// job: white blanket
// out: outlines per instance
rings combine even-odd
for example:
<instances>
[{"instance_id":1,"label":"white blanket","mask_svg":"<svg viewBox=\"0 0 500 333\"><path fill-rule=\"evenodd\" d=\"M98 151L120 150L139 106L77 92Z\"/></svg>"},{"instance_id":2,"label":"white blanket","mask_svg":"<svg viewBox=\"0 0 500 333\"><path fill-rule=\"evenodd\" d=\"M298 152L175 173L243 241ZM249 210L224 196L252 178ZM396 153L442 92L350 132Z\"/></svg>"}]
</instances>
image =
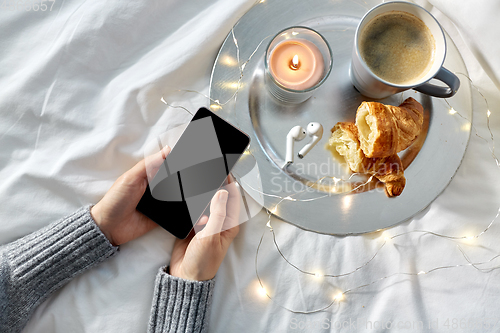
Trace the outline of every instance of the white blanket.
<instances>
[{"instance_id":1,"label":"white blanket","mask_svg":"<svg viewBox=\"0 0 500 333\"><path fill-rule=\"evenodd\" d=\"M169 108L159 100L162 96L193 111L209 102L203 96L178 90L195 90L207 94L211 70L219 47L234 24L254 4L254 0L87 1L57 0L47 3L47 11L1 6L0 12L0 244L12 241L75 210L84 204L97 202L117 177L143 157L144 148L150 140L170 128L188 122L191 115L178 108ZM324 332L417 331L421 324L424 331L461 332L499 331L498 298L500 291L500 270L481 272L471 266L451 267L416 276L399 274L380 280L395 273L427 272L436 267L468 264L456 245L461 246L473 262L485 262L500 253L498 220L483 236L467 241L454 241L427 234L410 234L390 241L374 260L354 274L341 278L316 278L300 274L281 259L273 245L270 232L265 234L259 258L259 272L270 295L283 306L299 310L313 309L327 305L337 293L373 282L368 286L346 294L344 299L323 312L308 315L289 312L260 294L255 273L255 253L260 237L266 229L267 215L263 212L242 227L218 273L210 321L211 332ZM290 260L303 269L335 274L351 271L364 263L378 250L385 237L412 230L427 230L452 236L477 235L495 218L500 204L499 169L491 153L494 148L487 126L485 95L491 114L489 122L495 138L500 137L500 43L500 5L497 1L439 0L420 0L419 4L432 11L458 46L477 90L473 87L474 125L469 146L462 165L448 188L424 211L411 220L387 231L363 236L335 237L306 232L284 222L272 219L278 242ZM72 281L39 307L25 332L145 332L148 321L155 275L159 266L168 264L174 238L165 231L159 228L121 247L119 255ZM500 265L499 259L480 268Z\"/></svg>"}]
</instances>

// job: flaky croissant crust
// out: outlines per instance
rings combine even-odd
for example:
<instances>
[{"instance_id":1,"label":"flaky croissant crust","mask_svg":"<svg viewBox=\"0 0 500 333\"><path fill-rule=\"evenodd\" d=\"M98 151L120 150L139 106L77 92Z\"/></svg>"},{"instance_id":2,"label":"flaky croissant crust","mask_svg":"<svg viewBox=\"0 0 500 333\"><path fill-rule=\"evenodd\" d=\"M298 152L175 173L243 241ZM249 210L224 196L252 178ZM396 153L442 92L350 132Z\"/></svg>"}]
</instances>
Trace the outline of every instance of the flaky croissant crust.
<instances>
[{"instance_id":1,"label":"flaky croissant crust","mask_svg":"<svg viewBox=\"0 0 500 333\"><path fill-rule=\"evenodd\" d=\"M329 146L335 149L340 155L344 157L350 168L353 172L365 173L374 176L385 184L386 193L389 197L398 196L402 193L406 183L402 162L397 154L392 155L388 157L378 158L367 158L364 154L360 146L358 130L357 126L353 123L349 122L339 122L331 129L332 133L329 140Z\"/></svg>"},{"instance_id":2,"label":"flaky croissant crust","mask_svg":"<svg viewBox=\"0 0 500 333\"><path fill-rule=\"evenodd\" d=\"M360 145L366 157L374 158L389 157L409 147L416 139L422 128L423 120L423 106L413 98L409 97L399 106L386 105L376 102L363 102L359 107L356 114L356 125L358 128Z\"/></svg>"}]
</instances>

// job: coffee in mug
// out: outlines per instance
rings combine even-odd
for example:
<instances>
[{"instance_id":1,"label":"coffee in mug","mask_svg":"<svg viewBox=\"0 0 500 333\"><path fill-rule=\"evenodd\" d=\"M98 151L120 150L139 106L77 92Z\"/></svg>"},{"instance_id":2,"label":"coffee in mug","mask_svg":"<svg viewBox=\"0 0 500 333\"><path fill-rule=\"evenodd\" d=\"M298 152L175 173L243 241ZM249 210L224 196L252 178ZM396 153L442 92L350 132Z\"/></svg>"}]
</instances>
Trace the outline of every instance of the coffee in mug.
<instances>
[{"instance_id":1,"label":"coffee in mug","mask_svg":"<svg viewBox=\"0 0 500 333\"><path fill-rule=\"evenodd\" d=\"M360 35L359 47L362 58L375 75L386 81L397 84L406 85L416 82L423 77L431 69L434 58L435 46L434 38L429 28L417 17L409 13L400 11L391 11L380 14L367 23Z\"/></svg>"},{"instance_id":2,"label":"coffee in mug","mask_svg":"<svg viewBox=\"0 0 500 333\"><path fill-rule=\"evenodd\" d=\"M405 1L391 1L379 4L368 11L361 19L355 33L350 70L349 74L353 85L364 96L376 99L380 99L410 89L432 96L446 98L453 96L459 88L460 84L458 77L443 66L446 55L446 40L444 32L437 20L426 10L416 4ZM433 78L443 82L445 86L429 83Z\"/></svg>"}]
</instances>

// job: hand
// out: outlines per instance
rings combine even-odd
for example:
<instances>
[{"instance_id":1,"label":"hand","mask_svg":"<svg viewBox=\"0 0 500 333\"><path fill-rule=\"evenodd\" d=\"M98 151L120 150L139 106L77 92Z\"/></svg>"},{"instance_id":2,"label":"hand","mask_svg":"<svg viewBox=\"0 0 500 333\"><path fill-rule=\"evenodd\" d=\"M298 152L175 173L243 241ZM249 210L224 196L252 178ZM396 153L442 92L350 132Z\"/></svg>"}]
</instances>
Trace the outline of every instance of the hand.
<instances>
[{"instance_id":1,"label":"hand","mask_svg":"<svg viewBox=\"0 0 500 333\"><path fill-rule=\"evenodd\" d=\"M225 190L219 190L214 196L210 205L210 217L204 216L200 219L198 225L205 225L205 227L195 235L194 231L184 240L177 239L174 245L170 265L170 274L185 279L197 281L203 281L213 279L217 271L224 258L229 246L239 231L238 222L240 206L240 201L239 192L234 182L227 185Z\"/></svg>"},{"instance_id":2,"label":"hand","mask_svg":"<svg viewBox=\"0 0 500 333\"><path fill-rule=\"evenodd\" d=\"M119 177L105 195L96 205L91 208L91 214L96 223L104 234L113 245L117 246L139 237L151 230L157 226L154 222L135 209L145 191L148 183L148 177L153 178L171 149L167 145L159 152L139 162L132 168Z\"/></svg>"}]
</instances>

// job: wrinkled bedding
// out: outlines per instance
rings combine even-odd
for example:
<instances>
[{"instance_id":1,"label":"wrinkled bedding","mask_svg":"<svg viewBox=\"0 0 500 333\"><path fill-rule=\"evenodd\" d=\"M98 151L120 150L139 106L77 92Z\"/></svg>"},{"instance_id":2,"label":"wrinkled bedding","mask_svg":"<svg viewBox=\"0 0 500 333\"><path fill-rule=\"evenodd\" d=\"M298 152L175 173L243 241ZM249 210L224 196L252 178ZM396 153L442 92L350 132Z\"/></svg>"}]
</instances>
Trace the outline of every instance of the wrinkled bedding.
<instances>
[{"instance_id":1,"label":"wrinkled bedding","mask_svg":"<svg viewBox=\"0 0 500 333\"><path fill-rule=\"evenodd\" d=\"M170 107L161 102L161 97L191 110L210 104L203 95L179 90L193 90L208 94L211 69L219 48L234 24L254 4L253 0L88 1L56 0L47 11L0 9L0 245L12 241L102 197L116 178L142 158L146 144L167 130L188 122L192 116L180 108ZM366 267L346 277L328 279L302 275L292 268L277 253L268 231L263 238L258 267L267 290L280 305L299 310L323 307L339 292L378 280L373 284L346 294L344 299L322 312L311 314L290 313L260 293L255 271L255 253L268 218L263 211L243 225L217 275L210 322L210 332L379 332L383 331L474 332L497 331L499 327L500 270L483 272L471 266L451 267L416 276L393 273L426 272L436 267L468 264L457 245L476 263L486 262L500 253L500 220L477 239L457 241L422 233L402 236L389 242ZM361 236L333 237L304 231L277 219L272 219L278 242L290 261L305 269L334 274L351 271L371 258L387 236L413 230L427 230L453 236L480 234L496 216L500 203L500 170L493 157L494 147L488 128L486 109L491 110L489 125L495 139L500 137L500 44L500 3L492 1L479 3L465 0L422 0L417 2L435 14L460 50L474 84L472 91L474 111L472 135L463 163L449 186L429 207L409 221L386 231ZM152 298L154 278L159 267L168 263L175 238L158 227L143 237L121 247L119 255L70 282L37 309L25 332L146 332ZM498 258L477 268L493 268L499 265Z\"/></svg>"}]
</instances>

